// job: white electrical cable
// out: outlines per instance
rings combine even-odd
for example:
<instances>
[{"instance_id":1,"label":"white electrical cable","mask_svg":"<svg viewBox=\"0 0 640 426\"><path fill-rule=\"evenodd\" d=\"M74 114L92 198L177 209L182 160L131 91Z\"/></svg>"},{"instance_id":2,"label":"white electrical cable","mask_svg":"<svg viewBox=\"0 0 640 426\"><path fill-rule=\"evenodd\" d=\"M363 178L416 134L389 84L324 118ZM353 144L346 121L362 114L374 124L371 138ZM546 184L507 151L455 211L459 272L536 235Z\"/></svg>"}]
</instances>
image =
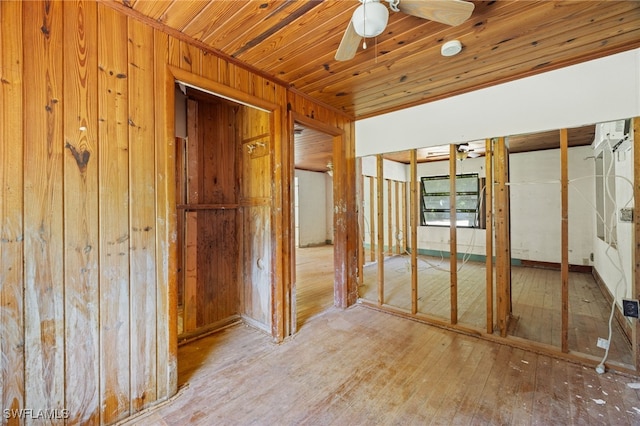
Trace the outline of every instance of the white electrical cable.
<instances>
[{"instance_id":1,"label":"white electrical cable","mask_svg":"<svg viewBox=\"0 0 640 426\"><path fill-rule=\"evenodd\" d=\"M596 368L596 372L602 374L606 371L604 365L608 357L610 344L612 336L612 326L613 318L617 301L619 287L621 283L624 283L624 288L628 288L624 267L620 251L616 249L617 259L615 260L610 256L609 251L614 244L617 246L618 242L617 227L614 227L614 221L617 221L619 212L614 193L612 196L609 181L606 177L611 175L614 162L612 158L609 164L605 178L605 192L607 196L613 204L615 215L611 215L610 222L610 226L607 227L605 221L605 230L609 233L608 244L605 250L605 254L613 266L620 274L620 278L615 284L611 310L608 326L608 343L603 358ZM613 150L610 143L611 141L607 139L607 145L613 155ZM633 195L625 204L625 207L629 205L633 199ZM625 178L626 181L630 183L633 191L633 185L629 180ZM619 176L615 174L614 178Z\"/></svg>"}]
</instances>

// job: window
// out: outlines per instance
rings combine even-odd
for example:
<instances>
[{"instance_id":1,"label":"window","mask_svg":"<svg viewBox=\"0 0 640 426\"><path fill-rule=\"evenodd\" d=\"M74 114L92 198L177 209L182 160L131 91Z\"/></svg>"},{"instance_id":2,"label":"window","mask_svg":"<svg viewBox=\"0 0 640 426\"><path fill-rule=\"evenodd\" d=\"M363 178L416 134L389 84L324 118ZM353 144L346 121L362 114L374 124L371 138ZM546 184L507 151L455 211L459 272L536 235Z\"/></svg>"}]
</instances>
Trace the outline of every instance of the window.
<instances>
[{"instance_id":1,"label":"window","mask_svg":"<svg viewBox=\"0 0 640 426\"><path fill-rule=\"evenodd\" d=\"M450 226L450 187L449 176L421 177L421 226ZM482 224L480 188L478 174L464 174L456 176L456 227L479 228Z\"/></svg>"}]
</instances>

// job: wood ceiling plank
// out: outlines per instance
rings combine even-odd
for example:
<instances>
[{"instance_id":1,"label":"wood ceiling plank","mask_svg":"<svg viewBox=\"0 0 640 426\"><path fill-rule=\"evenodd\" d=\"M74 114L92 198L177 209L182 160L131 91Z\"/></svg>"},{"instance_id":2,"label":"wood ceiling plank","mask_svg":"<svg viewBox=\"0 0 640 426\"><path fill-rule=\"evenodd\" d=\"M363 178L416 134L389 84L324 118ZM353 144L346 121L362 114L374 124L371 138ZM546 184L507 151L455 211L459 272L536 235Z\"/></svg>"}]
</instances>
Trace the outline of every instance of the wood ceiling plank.
<instances>
[{"instance_id":1,"label":"wood ceiling plank","mask_svg":"<svg viewBox=\"0 0 640 426\"><path fill-rule=\"evenodd\" d=\"M596 58L621 51L640 46L640 28L631 33L626 33L616 37L620 42L617 50L615 43L607 43L607 51L597 50L602 47L601 41L595 41L591 44L583 46L579 49L574 49L576 54L570 61L562 51L550 56L545 56L545 65L541 66L539 58L534 58L529 62L507 67L474 79L460 79L455 77L451 77L451 84L442 84L437 88L426 94L418 91L415 95L411 93L393 94L382 98L374 92L368 100L358 99L357 104L362 116L366 116L368 112L376 114L397 109L398 101L402 100L405 107L411 104L417 105L425 102L439 99L493 85L536 74L542 70L546 71ZM329 99L324 99L320 96L315 97L328 103ZM419 88L419 82L415 82L415 88ZM348 107L343 107L342 110L348 110ZM389 109L384 108L389 105Z\"/></svg>"},{"instance_id":2,"label":"wood ceiling plank","mask_svg":"<svg viewBox=\"0 0 640 426\"><path fill-rule=\"evenodd\" d=\"M427 45L441 42L446 37L451 39L454 35L468 33L473 24L467 24L456 27L452 27L400 13L391 13L388 26L383 35L377 38L377 42L370 40L369 45L377 44L377 48L368 49L369 55L364 57L362 51L357 59L344 62L334 62L333 57L351 14L346 16L343 24L332 29L333 33L339 33L340 37L334 37L332 46L328 46L325 40L322 45L314 46L313 52L317 58L318 52L325 52L321 60L329 65L322 68L315 66L313 60L302 61L290 57L290 63L294 64L296 68L290 68L289 64L285 62L280 63L276 73L291 81L298 87L305 87L305 80L322 86L326 83L319 80L324 78L331 80L337 79L336 75L342 71L351 75L358 75L363 74L368 70L370 65L375 63L390 60L394 57L402 57L408 52L412 53L422 51L423 47L419 44L416 48L413 44L417 39L421 43L426 43L421 39L428 37ZM472 22L481 21L483 14L487 13L487 6L476 7L479 18L472 18ZM490 8L494 11L510 3L508 2L494 2ZM525 8L519 2L516 7ZM371 62L365 65L366 60Z\"/></svg>"},{"instance_id":3,"label":"wood ceiling plank","mask_svg":"<svg viewBox=\"0 0 640 426\"><path fill-rule=\"evenodd\" d=\"M186 35L195 39L200 40L210 45L213 49L218 48L205 41L213 37L218 33L223 31L228 22L236 17L242 19L241 14L243 10L243 6L239 7L238 2L234 1L229 1L218 0L214 1L210 1L192 21L185 24L181 31ZM240 4L246 6L248 2L240 3Z\"/></svg>"},{"instance_id":4,"label":"wood ceiling plank","mask_svg":"<svg viewBox=\"0 0 640 426\"><path fill-rule=\"evenodd\" d=\"M167 10L172 4L175 0L138 0L130 6L133 10L153 19L161 21L161 17L165 14ZM127 5L127 1L123 1L124 4ZM174 10L173 14L176 14L175 9Z\"/></svg>"},{"instance_id":5,"label":"wood ceiling plank","mask_svg":"<svg viewBox=\"0 0 640 426\"><path fill-rule=\"evenodd\" d=\"M464 57L455 62L459 66L458 70L452 68L447 75L443 67L436 66L433 70L442 71L439 75L432 75L427 79L419 81L407 77L403 93L401 87L395 89L392 83L386 82L378 86L372 86L366 90L357 90L357 102L364 103L379 100L381 92L386 94L389 90L397 93L385 97L385 102L390 103L400 96L407 100L407 96L421 97L426 91L428 96L436 97L440 93L452 93L452 87L446 84L451 83L464 87L478 87L478 80L494 84L501 81L508 81L509 76L521 76L535 74L542 68L552 69L558 67L553 60L567 60L567 43L569 39L574 62L581 62L575 58L582 58L586 55L590 55L590 59L600 56L615 49L633 42L640 43L638 28L640 24L640 15L637 20L621 22L613 19L592 24L591 29L597 29L601 37L594 39L588 35L589 28L583 27L578 32L574 30L565 33L553 34L545 39L540 38L537 44L543 45L547 53L542 64L536 55L530 52L536 48L525 43L511 46L511 49L494 54L494 58L478 67L464 70ZM397 74L387 76L389 81L399 85ZM324 91L339 93L340 88L324 87ZM593 39L590 44L582 45L580 44ZM311 93L317 97L325 96L315 93Z\"/></svg>"},{"instance_id":6,"label":"wood ceiling plank","mask_svg":"<svg viewBox=\"0 0 640 426\"><path fill-rule=\"evenodd\" d=\"M352 116L366 117L415 105L618 52L640 46L640 38L632 26L640 27L640 1L474 1L475 9L470 19L461 25L453 27L399 13L391 13L387 29L366 52L359 51L353 60L342 62L334 61L334 55L354 8L359 4L358 0L317 2L309 1L285 2L281 0L243 2L218 0L210 1L165 1L166 5L154 5L148 0L125 3L124 13L141 12L183 32L187 36L207 44L216 52L237 58L269 76L289 84L301 92ZM439 49L442 43L455 38L461 40L465 48L461 56L454 58L442 58Z\"/></svg>"},{"instance_id":7,"label":"wood ceiling plank","mask_svg":"<svg viewBox=\"0 0 640 426\"><path fill-rule=\"evenodd\" d=\"M324 86L321 93L311 91L307 88L300 88L314 96L345 110L354 107L347 102L352 102L358 105L365 105L368 101L366 96L370 96L370 102L377 103L382 99L381 93L385 93L384 102L388 104L402 100L409 101L407 95L418 99L438 95L431 80L437 80L437 76L433 74L438 72L457 81L457 85L465 87L477 87L476 82L471 80L474 74L486 72L485 80L490 82L496 80L495 70L513 75L517 75L512 69L511 64L517 61L519 57L524 56L538 57L535 47L530 45L530 41L522 39L521 44L512 43L510 51L503 47L499 53L494 53L489 61L484 66L470 67L465 58L461 57L453 63L459 65L459 71L452 69L446 69L442 62L442 58L423 61L433 66L428 66L421 70L417 62L405 63L405 58L393 64L398 65L399 71L393 74L389 73L387 69L379 67L367 74L370 88L365 91L358 87L353 87L353 92L357 92L356 99L349 99L350 92L342 84L336 87ZM564 43L567 39L575 38L575 35L566 35L560 36L561 42L557 42L556 50L559 58L567 55L567 49ZM414 74L425 75L423 82L401 72L406 69L410 69ZM613 43L610 42L603 46L592 46L595 52L614 48ZM377 86L370 81L376 82L376 78L370 75L374 73L380 74L385 77L382 84ZM605 21L611 28L620 29L620 24L614 20ZM600 23L596 23L582 29L586 33L595 28ZM338 101L331 99L330 93L343 95ZM629 24L631 28L640 26L637 22ZM577 46L582 40L575 39L572 44ZM450 88L443 88L441 93L448 92ZM405 80L404 87L400 83L401 78ZM550 53L549 48L545 46L545 52ZM475 58L481 53L469 52L474 54ZM426 75L430 67L432 74ZM431 92L427 95L420 94L427 91ZM594 37L600 43L600 37ZM497 62L500 58L505 62ZM591 38L588 33L585 37ZM535 36L535 39L544 40ZM554 32L550 32L552 38ZM531 74L533 70L527 70Z\"/></svg>"},{"instance_id":8,"label":"wood ceiling plank","mask_svg":"<svg viewBox=\"0 0 640 426\"><path fill-rule=\"evenodd\" d=\"M202 40L215 48L223 51L231 56L237 50L260 33L260 24L272 17L273 19L269 23L274 25L287 16L287 9L294 9L297 3L302 4L304 2L286 2L283 0L266 0L262 2L243 2L244 4L237 14L241 14L241 19L229 19L208 35Z\"/></svg>"},{"instance_id":9,"label":"wood ceiling plank","mask_svg":"<svg viewBox=\"0 0 640 426\"><path fill-rule=\"evenodd\" d=\"M175 0L166 10L164 14L159 18L161 22L168 26L182 31L195 20L199 19L208 4L212 2L208 0L188 1Z\"/></svg>"},{"instance_id":10,"label":"wood ceiling plank","mask_svg":"<svg viewBox=\"0 0 640 426\"><path fill-rule=\"evenodd\" d=\"M331 63L330 72L319 70L311 71L303 69L298 71L299 78L295 79L285 73L279 73L283 78L288 80L292 78L292 82L301 90L312 92L321 88L325 87L333 81L344 81L344 78L336 79L335 75L341 73L345 75L360 77L367 85L374 73L399 68L398 62L405 61L414 58L423 65L428 64L433 68L448 64L440 54L440 45L446 40L457 38L462 40L465 45L464 39L470 37L479 38L478 34L482 35L481 40L495 38L502 41L502 30L496 25L491 25L486 22L486 18L473 18L469 22L454 28L444 25L411 17L405 15L407 19L398 21L402 26L395 27L393 23L389 25L389 30L393 36L388 38L379 37L377 57L374 50L370 48L366 54L360 53L359 59L341 63ZM511 22L510 15L515 15L526 8L523 4L517 4L508 9L503 8L500 16L492 16L492 20ZM545 3L529 7L526 13L534 19L538 16L546 16L553 8ZM425 57L430 51L433 56ZM401 69L406 73L406 67ZM415 23L422 22L421 26ZM434 59L440 62L433 63Z\"/></svg>"},{"instance_id":11,"label":"wood ceiling plank","mask_svg":"<svg viewBox=\"0 0 640 426\"><path fill-rule=\"evenodd\" d=\"M309 54L309 49L317 49L319 44L329 38L340 39L336 34L337 28L346 29L352 10L343 6L348 2L334 2L327 2L327 6L315 8L301 16L295 23L287 26L268 38L262 43L242 53L238 58L275 73L280 69L282 64L290 59L299 58L299 55ZM317 22L322 22L326 25L318 26Z\"/></svg>"},{"instance_id":12,"label":"wood ceiling plank","mask_svg":"<svg viewBox=\"0 0 640 426\"><path fill-rule=\"evenodd\" d=\"M390 73L389 68L377 67L366 74L369 81L366 92L356 87L360 100L364 100L368 94L375 99L379 98L380 94L391 89L403 96L412 93L417 93L427 90L432 90L433 85L432 81L437 81L440 75L449 78L459 79L463 74L465 83L475 74L483 73L487 74L492 73L496 70L509 70L509 65L521 58L537 57L537 46L546 43L545 47L557 44L555 50L566 54L567 50L564 42L569 39L574 39L573 44L577 46L584 38L591 39L594 31L599 30L601 26L619 29L620 25L617 20L609 20L590 24L586 22L581 28L571 29L567 32L565 26L559 26L554 30L546 29L545 33L535 34L527 39L513 35L505 39L503 34L498 32L499 38L494 38L493 47L489 49L485 47L475 48L472 44L462 57L454 58L442 58L438 52L432 52L430 59L415 55L403 58L391 64L396 71ZM344 87L348 82L338 83L336 87L324 85L322 91L330 93L349 93ZM474 63L483 65L470 68L468 62L469 55L473 55ZM422 83L411 75L424 75L423 81L426 87L418 86ZM370 81L377 81L375 75L382 75L382 84L376 85ZM320 96L309 87L300 88L316 96ZM587 12L583 19L591 20L591 14ZM399 84L404 78L406 91ZM634 21L630 26L637 26L640 24ZM503 43L502 40L509 40L510 44ZM560 34L556 35L560 29L565 29ZM483 62L482 56L489 58ZM532 46L532 38L536 44ZM492 65L491 69L484 68ZM481 36L486 38L486 33ZM605 14L604 18L610 17Z\"/></svg>"},{"instance_id":13,"label":"wood ceiling plank","mask_svg":"<svg viewBox=\"0 0 640 426\"><path fill-rule=\"evenodd\" d=\"M236 57L256 46L264 45L265 40L296 22L301 17L321 4L318 0L308 2L285 2L271 14L254 26L251 30L254 35L246 43L239 39L233 41L235 47L227 46L224 49L231 52L231 56ZM282 18L273 20L275 15L284 16ZM291 7L292 4L296 6L293 11Z\"/></svg>"}]
</instances>

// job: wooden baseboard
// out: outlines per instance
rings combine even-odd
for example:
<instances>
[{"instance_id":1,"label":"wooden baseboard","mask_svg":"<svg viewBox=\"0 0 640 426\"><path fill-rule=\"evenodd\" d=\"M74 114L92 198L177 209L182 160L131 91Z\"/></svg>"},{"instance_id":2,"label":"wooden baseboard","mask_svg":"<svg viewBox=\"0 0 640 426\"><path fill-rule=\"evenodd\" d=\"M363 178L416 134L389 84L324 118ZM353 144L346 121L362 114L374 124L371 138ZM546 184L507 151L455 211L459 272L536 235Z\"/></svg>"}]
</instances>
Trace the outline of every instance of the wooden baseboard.
<instances>
[{"instance_id":1,"label":"wooden baseboard","mask_svg":"<svg viewBox=\"0 0 640 426\"><path fill-rule=\"evenodd\" d=\"M268 333L266 334L271 334L271 331L268 325L262 323L256 320L245 315L242 315L242 321L249 326L259 330Z\"/></svg>"},{"instance_id":2,"label":"wooden baseboard","mask_svg":"<svg viewBox=\"0 0 640 426\"><path fill-rule=\"evenodd\" d=\"M236 324L242 321L242 318L238 315L234 315L227 318L197 329L193 331L182 334L178 336L178 344L179 346L187 343L201 338Z\"/></svg>"},{"instance_id":3,"label":"wooden baseboard","mask_svg":"<svg viewBox=\"0 0 640 426\"><path fill-rule=\"evenodd\" d=\"M561 269L561 264L554 262L547 262L528 260L520 260L520 265L527 267L533 267L546 269L559 270ZM592 274L593 267L589 265L577 265L569 264L569 271L573 272L587 273Z\"/></svg>"},{"instance_id":4,"label":"wooden baseboard","mask_svg":"<svg viewBox=\"0 0 640 426\"><path fill-rule=\"evenodd\" d=\"M616 320L622 329L625 336L631 345L632 339L632 331L631 326L616 303L616 308L614 312L614 316ZM601 292L607 301L610 306L613 302L613 296L604 281L595 268L593 268L592 275Z\"/></svg>"}]
</instances>

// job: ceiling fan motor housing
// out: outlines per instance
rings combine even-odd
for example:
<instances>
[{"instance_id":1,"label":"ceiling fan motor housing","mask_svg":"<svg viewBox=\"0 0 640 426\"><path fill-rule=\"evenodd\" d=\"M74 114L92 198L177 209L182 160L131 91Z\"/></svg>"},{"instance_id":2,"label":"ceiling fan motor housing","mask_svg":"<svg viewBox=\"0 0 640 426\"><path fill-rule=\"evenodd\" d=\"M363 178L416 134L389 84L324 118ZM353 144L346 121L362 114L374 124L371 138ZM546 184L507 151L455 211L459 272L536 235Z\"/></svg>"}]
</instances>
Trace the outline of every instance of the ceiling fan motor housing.
<instances>
[{"instance_id":1,"label":"ceiling fan motor housing","mask_svg":"<svg viewBox=\"0 0 640 426\"><path fill-rule=\"evenodd\" d=\"M383 32L387 25L389 13L387 7L382 4L377 0L362 0L362 4L356 8L352 17L352 20L356 33L362 37L368 38L377 36Z\"/></svg>"}]
</instances>

